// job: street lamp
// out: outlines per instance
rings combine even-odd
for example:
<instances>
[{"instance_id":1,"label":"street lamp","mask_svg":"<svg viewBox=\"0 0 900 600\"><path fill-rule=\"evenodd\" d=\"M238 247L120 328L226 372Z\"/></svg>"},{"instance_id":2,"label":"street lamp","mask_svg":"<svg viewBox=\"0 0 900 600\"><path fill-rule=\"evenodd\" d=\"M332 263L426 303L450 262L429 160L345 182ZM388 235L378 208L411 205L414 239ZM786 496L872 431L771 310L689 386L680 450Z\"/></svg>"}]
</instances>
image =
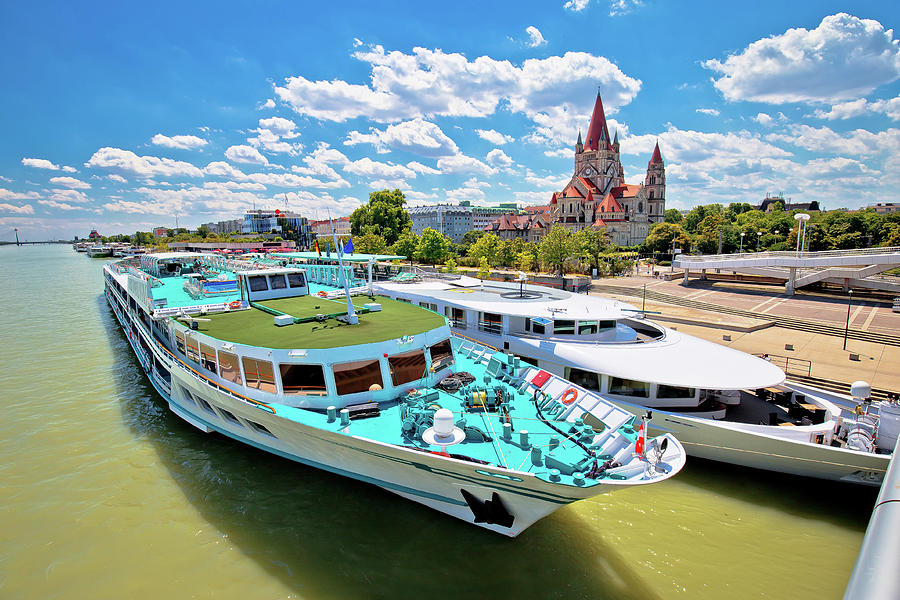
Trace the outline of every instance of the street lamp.
<instances>
[{"instance_id":1,"label":"street lamp","mask_svg":"<svg viewBox=\"0 0 900 600\"><path fill-rule=\"evenodd\" d=\"M761 236L763 232L762 231L758 231L757 236L757 241L756 250L758 253L759 249L759 246L761 238Z\"/></svg>"},{"instance_id":2,"label":"street lamp","mask_svg":"<svg viewBox=\"0 0 900 600\"><path fill-rule=\"evenodd\" d=\"M797 248L798 257L805 244L805 226L806 222L810 219L810 215L805 213L797 213L794 217L798 222ZM801 242L801 233L803 237Z\"/></svg>"},{"instance_id":3,"label":"street lamp","mask_svg":"<svg viewBox=\"0 0 900 600\"><path fill-rule=\"evenodd\" d=\"M851 308L852 296L852 290L848 290L848 302L847 317L846 321L844 339L843 346L843 350L847 351L847 341L849 329L849 324Z\"/></svg>"}]
</instances>

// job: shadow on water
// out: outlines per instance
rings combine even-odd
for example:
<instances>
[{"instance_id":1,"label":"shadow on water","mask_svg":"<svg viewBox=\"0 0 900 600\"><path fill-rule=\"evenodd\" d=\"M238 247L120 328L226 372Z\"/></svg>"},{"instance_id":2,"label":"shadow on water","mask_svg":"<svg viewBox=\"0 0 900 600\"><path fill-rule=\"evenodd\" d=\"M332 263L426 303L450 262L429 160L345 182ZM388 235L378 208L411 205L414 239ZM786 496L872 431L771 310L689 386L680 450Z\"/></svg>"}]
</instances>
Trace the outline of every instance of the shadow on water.
<instances>
[{"instance_id":1,"label":"shadow on water","mask_svg":"<svg viewBox=\"0 0 900 600\"><path fill-rule=\"evenodd\" d=\"M161 461L186 496L208 522L268 572L307 598L423 598L443 589L455 597L578 598L659 598L637 573L610 545L589 532L577 515L564 508L512 539L474 527L372 486L289 461L215 434L202 434L170 412L148 381L109 308L101 315L116 362L112 367L124 420L138 438L152 443Z\"/></svg>"}]
</instances>

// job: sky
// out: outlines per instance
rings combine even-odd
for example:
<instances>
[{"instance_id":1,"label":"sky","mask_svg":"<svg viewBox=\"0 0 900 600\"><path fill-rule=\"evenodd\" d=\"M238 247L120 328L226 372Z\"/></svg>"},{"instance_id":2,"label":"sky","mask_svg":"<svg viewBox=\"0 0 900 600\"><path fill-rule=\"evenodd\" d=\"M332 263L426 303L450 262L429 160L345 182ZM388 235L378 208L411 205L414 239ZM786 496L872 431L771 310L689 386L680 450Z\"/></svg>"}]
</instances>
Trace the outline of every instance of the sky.
<instances>
[{"instance_id":1,"label":"sky","mask_svg":"<svg viewBox=\"0 0 900 600\"><path fill-rule=\"evenodd\" d=\"M108 235L177 224L187 227L237 217L252 207L289 209L317 219L350 214L374 190L400 188L412 205L446 202L546 204L572 177L575 139L586 130L598 89L603 99L610 130L618 132L626 182L641 183L655 143L659 142L667 173L666 207L682 209L714 202L759 202L768 194L782 193L796 203L817 200L827 209L900 201L900 39L894 33L900 6L892 2L681 2L673 0L581 0L414 2L169 2L148 3L3 2L0 9L0 239L52 239L86 235L93 227Z\"/></svg>"}]
</instances>

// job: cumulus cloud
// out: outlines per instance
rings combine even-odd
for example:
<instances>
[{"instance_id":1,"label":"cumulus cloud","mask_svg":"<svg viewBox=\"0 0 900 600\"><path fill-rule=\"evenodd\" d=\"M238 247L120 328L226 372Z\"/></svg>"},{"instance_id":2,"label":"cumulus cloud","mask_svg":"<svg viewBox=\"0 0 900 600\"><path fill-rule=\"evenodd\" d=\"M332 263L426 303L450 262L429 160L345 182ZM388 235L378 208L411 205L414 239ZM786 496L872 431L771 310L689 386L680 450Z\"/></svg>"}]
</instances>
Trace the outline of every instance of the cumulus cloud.
<instances>
[{"instance_id":1,"label":"cumulus cloud","mask_svg":"<svg viewBox=\"0 0 900 600\"><path fill-rule=\"evenodd\" d=\"M38 203L42 205L46 206L51 209L68 211L79 210L83 209L83 207L70 204L65 202L61 202L54 200L39 200Z\"/></svg>"},{"instance_id":2,"label":"cumulus cloud","mask_svg":"<svg viewBox=\"0 0 900 600\"><path fill-rule=\"evenodd\" d=\"M515 162L500 149L493 149L487 153L486 158L487 163L495 167L502 168L510 167Z\"/></svg>"},{"instance_id":3,"label":"cumulus cloud","mask_svg":"<svg viewBox=\"0 0 900 600\"><path fill-rule=\"evenodd\" d=\"M49 182L55 185L59 185L75 189L90 189L91 185L88 183L72 177L62 176L50 178Z\"/></svg>"},{"instance_id":4,"label":"cumulus cloud","mask_svg":"<svg viewBox=\"0 0 900 600\"><path fill-rule=\"evenodd\" d=\"M883 154L897 154L900 150L900 129L892 128L876 132L860 129L839 133L828 127L817 128L806 125L793 125L788 128L788 133L774 133L766 136L766 140L773 142L780 142L788 144L810 151L824 153L835 153L852 152L855 156L870 157Z\"/></svg>"},{"instance_id":5,"label":"cumulus cloud","mask_svg":"<svg viewBox=\"0 0 900 600\"><path fill-rule=\"evenodd\" d=\"M61 168L57 165L48 160L44 159L36 158L23 158L21 161L22 164L26 166L50 170L58 170Z\"/></svg>"},{"instance_id":6,"label":"cumulus cloud","mask_svg":"<svg viewBox=\"0 0 900 600\"><path fill-rule=\"evenodd\" d=\"M819 103L846 100L866 95L879 86L900 78L900 49L891 29L886 30L878 21L860 18L844 13L824 17L818 27L812 30L798 28L754 42L738 53L730 55L724 62L714 59L704 61L703 66L719 74L713 83L726 99L734 101L755 101L776 104L791 102Z\"/></svg>"},{"instance_id":7,"label":"cumulus cloud","mask_svg":"<svg viewBox=\"0 0 900 600\"><path fill-rule=\"evenodd\" d=\"M259 104L257 108L258 110L271 109L275 108L275 103L273 99L269 98L264 102Z\"/></svg>"},{"instance_id":8,"label":"cumulus cloud","mask_svg":"<svg viewBox=\"0 0 900 600\"><path fill-rule=\"evenodd\" d=\"M609 16L616 16L626 14L643 5L641 0L610 0L609 7Z\"/></svg>"},{"instance_id":9,"label":"cumulus cloud","mask_svg":"<svg viewBox=\"0 0 900 600\"><path fill-rule=\"evenodd\" d=\"M267 159L254 147L245 145L235 145L228 148L225 152L225 157L232 162L240 163L265 165L269 164Z\"/></svg>"},{"instance_id":10,"label":"cumulus cloud","mask_svg":"<svg viewBox=\"0 0 900 600\"><path fill-rule=\"evenodd\" d=\"M73 167L69 166L62 166L61 169L64 172L72 173L77 172L77 171L78 170Z\"/></svg>"},{"instance_id":11,"label":"cumulus cloud","mask_svg":"<svg viewBox=\"0 0 900 600\"><path fill-rule=\"evenodd\" d=\"M202 172L195 166L186 162L152 156L139 156L130 151L111 147L106 147L98 149L84 166L91 168L106 169L119 173L143 178L158 177L202 177Z\"/></svg>"},{"instance_id":12,"label":"cumulus cloud","mask_svg":"<svg viewBox=\"0 0 900 600\"><path fill-rule=\"evenodd\" d=\"M6 203L0 203L0 212L7 212L17 214L34 214L34 210L32 206L28 204L20 206L10 204Z\"/></svg>"},{"instance_id":13,"label":"cumulus cloud","mask_svg":"<svg viewBox=\"0 0 900 600\"><path fill-rule=\"evenodd\" d=\"M863 98L839 104L833 105L829 111L825 111L820 109L815 111L815 117L828 120L842 120L865 115L883 114L894 120L900 120L900 96L891 99L870 101Z\"/></svg>"},{"instance_id":14,"label":"cumulus cloud","mask_svg":"<svg viewBox=\"0 0 900 600\"><path fill-rule=\"evenodd\" d=\"M372 128L368 134L361 133L357 131L351 131L343 144L350 146L361 144L372 144L378 153L385 153L391 150L400 150L409 152L423 157L432 158L457 154L458 150L456 143L443 132L440 127L435 124L417 117L416 119L389 126L384 130Z\"/></svg>"},{"instance_id":15,"label":"cumulus cloud","mask_svg":"<svg viewBox=\"0 0 900 600\"><path fill-rule=\"evenodd\" d=\"M128 181L127 179L119 175L115 174L111 174L106 177L110 180L119 183L127 183Z\"/></svg>"},{"instance_id":16,"label":"cumulus cloud","mask_svg":"<svg viewBox=\"0 0 900 600\"><path fill-rule=\"evenodd\" d=\"M71 189L52 189L49 197L52 201L68 203L83 204L89 202L89 197L83 192Z\"/></svg>"},{"instance_id":17,"label":"cumulus cloud","mask_svg":"<svg viewBox=\"0 0 900 600\"><path fill-rule=\"evenodd\" d=\"M6 189L0 188L0 200L27 200L36 199L42 197L36 192L13 192Z\"/></svg>"},{"instance_id":18,"label":"cumulus cloud","mask_svg":"<svg viewBox=\"0 0 900 600\"><path fill-rule=\"evenodd\" d=\"M712 108L697 108L696 111L698 113L704 114L712 116L719 116L720 112L719 110Z\"/></svg>"},{"instance_id":19,"label":"cumulus cloud","mask_svg":"<svg viewBox=\"0 0 900 600\"><path fill-rule=\"evenodd\" d=\"M246 140L254 147L260 148L273 153L280 153L297 154L302 148L302 144L283 141L299 137L300 133L296 131L296 124L291 120L279 117L273 117L266 119L259 119L259 126L255 131L257 135Z\"/></svg>"},{"instance_id":20,"label":"cumulus cloud","mask_svg":"<svg viewBox=\"0 0 900 600\"><path fill-rule=\"evenodd\" d=\"M491 175L496 173L497 169L490 166L474 158L461 154L453 156L439 159L437 163L437 168L444 174L470 174Z\"/></svg>"},{"instance_id":21,"label":"cumulus cloud","mask_svg":"<svg viewBox=\"0 0 900 600\"><path fill-rule=\"evenodd\" d=\"M579 12L585 9L591 0L567 0L564 5L564 9L565 8L574 12Z\"/></svg>"},{"instance_id":22,"label":"cumulus cloud","mask_svg":"<svg viewBox=\"0 0 900 600\"><path fill-rule=\"evenodd\" d=\"M151 140L152 144L172 148L189 150L202 147L208 144L208 140L192 135L176 135L171 137L161 134L155 134Z\"/></svg>"},{"instance_id":23,"label":"cumulus cloud","mask_svg":"<svg viewBox=\"0 0 900 600\"><path fill-rule=\"evenodd\" d=\"M366 157L349 163L343 167L343 171L365 178L378 179L403 180L416 177L415 171L403 165L374 161Z\"/></svg>"},{"instance_id":24,"label":"cumulus cloud","mask_svg":"<svg viewBox=\"0 0 900 600\"><path fill-rule=\"evenodd\" d=\"M419 174L427 174L434 175L441 174L438 170L415 161L410 161L406 166L410 169L414 171Z\"/></svg>"},{"instance_id":25,"label":"cumulus cloud","mask_svg":"<svg viewBox=\"0 0 900 600\"><path fill-rule=\"evenodd\" d=\"M547 43L538 28L533 26L526 27L526 32L529 36L528 45L530 47L537 47L543 45Z\"/></svg>"},{"instance_id":26,"label":"cumulus cloud","mask_svg":"<svg viewBox=\"0 0 900 600\"><path fill-rule=\"evenodd\" d=\"M512 136L504 134L492 129L488 130L476 129L475 132L481 138L495 145L503 145L507 143L513 142L515 138Z\"/></svg>"}]
</instances>

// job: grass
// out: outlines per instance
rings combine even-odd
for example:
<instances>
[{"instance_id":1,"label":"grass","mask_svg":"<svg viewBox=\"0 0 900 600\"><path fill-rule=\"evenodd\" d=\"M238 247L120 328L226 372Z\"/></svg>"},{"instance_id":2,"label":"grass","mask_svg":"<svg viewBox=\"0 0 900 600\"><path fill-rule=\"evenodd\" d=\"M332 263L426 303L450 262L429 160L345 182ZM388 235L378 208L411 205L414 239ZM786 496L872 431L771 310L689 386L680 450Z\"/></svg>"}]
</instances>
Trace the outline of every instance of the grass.
<instances>
[{"instance_id":1,"label":"grass","mask_svg":"<svg viewBox=\"0 0 900 600\"><path fill-rule=\"evenodd\" d=\"M209 315L210 321L198 322L200 332L217 339L245 345L281 349L320 349L378 342L421 333L443 326L446 321L442 316L420 307L382 297L376 297L374 301L382 305L382 311L359 315L359 325L348 325L331 318L324 322L299 323L282 327L275 326L273 316L261 310L254 309ZM266 301L261 304L296 317L342 312L346 311L346 300L336 302L309 296ZM353 297L355 307L373 301L367 296Z\"/></svg>"}]
</instances>

